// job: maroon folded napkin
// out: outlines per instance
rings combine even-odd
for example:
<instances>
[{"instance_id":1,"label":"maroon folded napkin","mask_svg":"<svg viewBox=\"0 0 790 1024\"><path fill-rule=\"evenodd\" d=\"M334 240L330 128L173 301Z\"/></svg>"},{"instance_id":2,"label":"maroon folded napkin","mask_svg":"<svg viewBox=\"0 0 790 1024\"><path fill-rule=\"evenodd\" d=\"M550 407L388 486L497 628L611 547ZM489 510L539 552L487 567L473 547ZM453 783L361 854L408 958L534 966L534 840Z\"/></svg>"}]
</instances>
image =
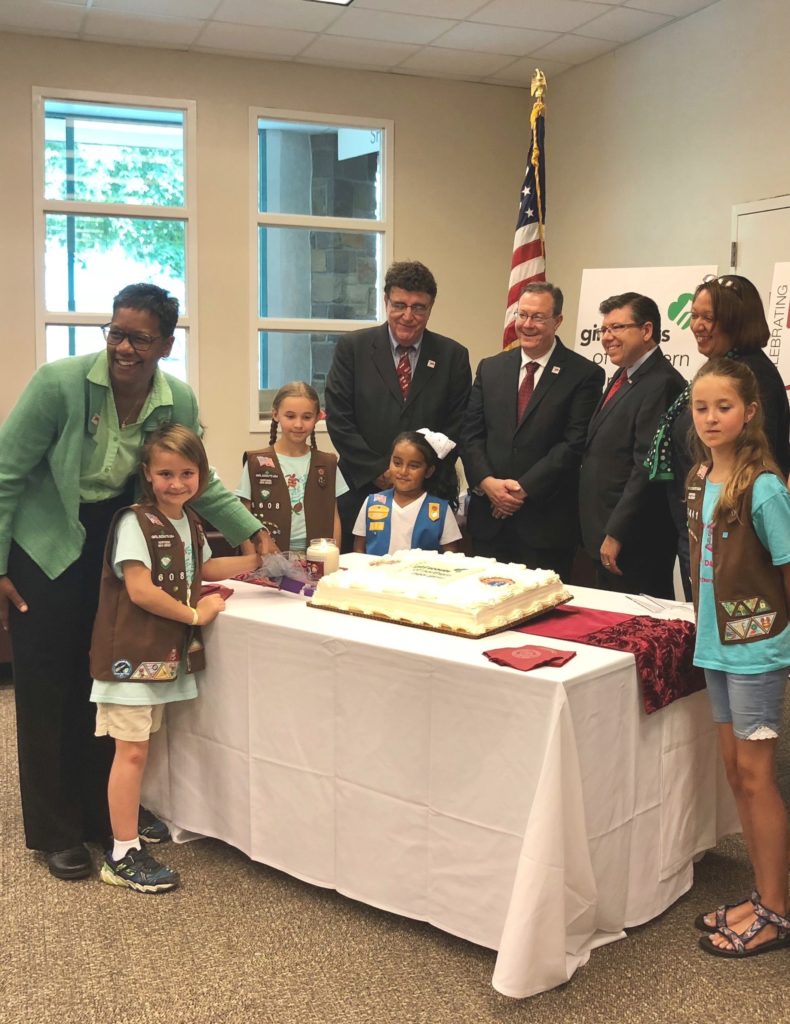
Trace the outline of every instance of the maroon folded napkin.
<instances>
[{"instance_id":1,"label":"maroon folded napkin","mask_svg":"<svg viewBox=\"0 0 790 1024\"><path fill-rule=\"evenodd\" d=\"M541 666L560 667L575 656L575 652L567 651L532 645L525 645L520 647L511 647L489 650L483 652L487 658L497 664L525 671Z\"/></svg>"},{"instance_id":2,"label":"maroon folded napkin","mask_svg":"<svg viewBox=\"0 0 790 1024\"><path fill-rule=\"evenodd\" d=\"M200 596L203 597L214 593L218 593L226 601L234 592L233 588L228 587L224 585L213 583L205 583L201 585L201 592Z\"/></svg>"}]
</instances>

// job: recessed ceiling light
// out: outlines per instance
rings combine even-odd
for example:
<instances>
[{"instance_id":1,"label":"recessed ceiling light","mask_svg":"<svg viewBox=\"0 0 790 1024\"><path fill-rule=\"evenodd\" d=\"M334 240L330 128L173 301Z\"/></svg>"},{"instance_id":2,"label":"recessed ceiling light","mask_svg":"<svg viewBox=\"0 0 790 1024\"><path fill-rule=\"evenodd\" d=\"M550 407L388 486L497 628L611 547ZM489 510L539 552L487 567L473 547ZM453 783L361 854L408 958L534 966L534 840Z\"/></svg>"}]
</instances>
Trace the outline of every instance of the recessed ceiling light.
<instances>
[{"instance_id":1,"label":"recessed ceiling light","mask_svg":"<svg viewBox=\"0 0 790 1024\"><path fill-rule=\"evenodd\" d=\"M307 2L327 3L342 6L349 6L354 0L307 0Z\"/></svg>"}]
</instances>

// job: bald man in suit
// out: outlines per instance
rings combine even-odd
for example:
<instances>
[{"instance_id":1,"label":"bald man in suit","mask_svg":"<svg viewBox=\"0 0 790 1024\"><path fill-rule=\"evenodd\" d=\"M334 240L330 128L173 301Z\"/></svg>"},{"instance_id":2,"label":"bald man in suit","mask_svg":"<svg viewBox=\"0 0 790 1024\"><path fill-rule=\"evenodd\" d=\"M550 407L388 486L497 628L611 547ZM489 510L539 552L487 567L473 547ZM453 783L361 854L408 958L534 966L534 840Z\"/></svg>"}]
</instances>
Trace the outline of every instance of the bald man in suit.
<instances>
[{"instance_id":1,"label":"bald man in suit","mask_svg":"<svg viewBox=\"0 0 790 1024\"><path fill-rule=\"evenodd\" d=\"M568 582L579 537L577 509L578 468L590 417L601 395L605 375L600 367L565 347L555 333L562 321L563 296L559 288L545 282L532 282L524 286L515 314L516 334L521 346L481 361L472 389L462 432L462 457L471 494L467 519L475 553L555 571Z\"/></svg>"}]
</instances>

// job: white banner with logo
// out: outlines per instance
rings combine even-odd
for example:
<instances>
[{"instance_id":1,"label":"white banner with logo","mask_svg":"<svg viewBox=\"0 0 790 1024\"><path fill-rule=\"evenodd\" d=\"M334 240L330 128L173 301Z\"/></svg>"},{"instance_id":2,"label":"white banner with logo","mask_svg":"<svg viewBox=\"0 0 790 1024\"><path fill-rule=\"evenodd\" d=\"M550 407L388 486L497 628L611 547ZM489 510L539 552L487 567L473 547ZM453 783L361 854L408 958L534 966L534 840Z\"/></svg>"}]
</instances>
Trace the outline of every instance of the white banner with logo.
<instances>
[{"instance_id":1,"label":"white banner with logo","mask_svg":"<svg viewBox=\"0 0 790 1024\"><path fill-rule=\"evenodd\" d=\"M601 301L611 296L631 291L651 297L657 303L661 317L661 349L665 355L686 379L690 379L705 360L698 352L695 340L690 329L690 314L693 295L698 284L708 275L718 273L717 265L605 269L585 269L582 275L574 349L604 367L608 377L613 371L601 343L600 323L602 318L598 310ZM790 332L785 345L786 358L790 359ZM790 283L790 272L784 280ZM790 264L782 264L790 270Z\"/></svg>"},{"instance_id":2,"label":"white banner with logo","mask_svg":"<svg viewBox=\"0 0 790 1024\"><path fill-rule=\"evenodd\" d=\"M770 336L765 352L777 367L787 389L790 390L790 262L775 263L775 267L769 303L766 313L770 330Z\"/></svg>"}]
</instances>

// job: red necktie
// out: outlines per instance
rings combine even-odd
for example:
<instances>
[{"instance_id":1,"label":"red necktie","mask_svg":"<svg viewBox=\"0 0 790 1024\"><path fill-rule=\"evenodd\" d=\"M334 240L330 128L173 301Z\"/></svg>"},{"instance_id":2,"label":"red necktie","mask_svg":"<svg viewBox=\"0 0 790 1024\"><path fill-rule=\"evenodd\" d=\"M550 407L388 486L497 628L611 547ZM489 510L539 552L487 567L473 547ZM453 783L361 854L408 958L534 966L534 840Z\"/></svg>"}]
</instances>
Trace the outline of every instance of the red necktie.
<instances>
[{"instance_id":1,"label":"red necktie","mask_svg":"<svg viewBox=\"0 0 790 1024\"><path fill-rule=\"evenodd\" d=\"M604 399L603 406L605 406L611 399L628 381L627 371L623 370L620 374L614 381Z\"/></svg>"},{"instance_id":2,"label":"red necktie","mask_svg":"<svg viewBox=\"0 0 790 1024\"><path fill-rule=\"evenodd\" d=\"M396 351L400 356L396 371L403 399L405 401L407 397L412 377L411 365L407 348L398 345Z\"/></svg>"},{"instance_id":3,"label":"red necktie","mask_svg":"<svg viewBox=\"0 0 790 1024\"><path fill-rule=\"evenodd\" d=\"M534 389L534 380L536 372L540 365L539 363L533 361L526 364L525 372L518 391L517 408L517 422L520 422L523 416Z\"/></svg>"}]
</instances>

